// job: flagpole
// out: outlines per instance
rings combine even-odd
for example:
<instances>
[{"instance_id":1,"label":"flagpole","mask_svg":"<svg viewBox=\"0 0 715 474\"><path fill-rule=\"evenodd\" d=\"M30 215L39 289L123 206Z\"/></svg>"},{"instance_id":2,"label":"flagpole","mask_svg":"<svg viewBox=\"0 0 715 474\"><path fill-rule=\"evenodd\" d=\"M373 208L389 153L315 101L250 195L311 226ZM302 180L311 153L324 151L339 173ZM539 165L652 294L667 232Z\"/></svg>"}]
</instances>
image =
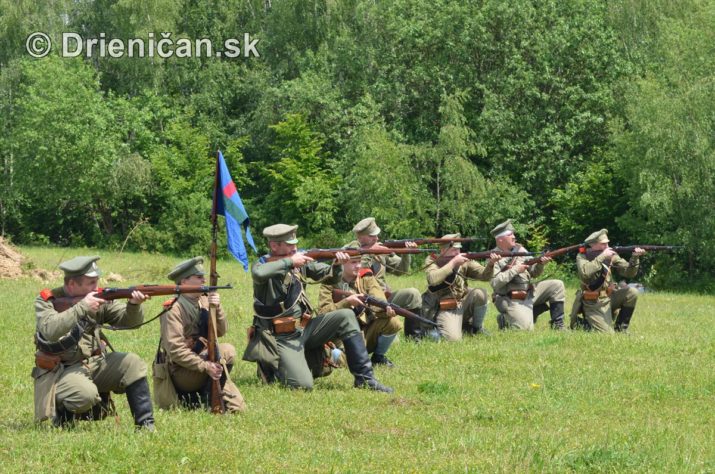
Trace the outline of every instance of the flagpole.
<instances>
[{"instance_id":1,"label":"flagpole","mask_svg":"<svg viewBox=\"0 0 715 474\"><path fill-rule=\"evenodd\" d=\"M217 204L220 197L219 193L220 185L219 177L220 173L219 156L220 150L218 150L216 157L216 166L214 182L212 212L211 211L212 234L212 239L210 249L210 269L209 284L216 287L218 280L218 275L216 267L218 226L217 221ZM216 324L217 324L216 317L217 310L216 306L212 304L209 308L208 335L208 361L221 364L225 372L226 366L221 356L217 339ZM211 413L221 414L225 412L220 378L219 380L210 379L211 383L210 397ZM228 377L227 372L222 375Z\"/></svg>"}]
</instances>

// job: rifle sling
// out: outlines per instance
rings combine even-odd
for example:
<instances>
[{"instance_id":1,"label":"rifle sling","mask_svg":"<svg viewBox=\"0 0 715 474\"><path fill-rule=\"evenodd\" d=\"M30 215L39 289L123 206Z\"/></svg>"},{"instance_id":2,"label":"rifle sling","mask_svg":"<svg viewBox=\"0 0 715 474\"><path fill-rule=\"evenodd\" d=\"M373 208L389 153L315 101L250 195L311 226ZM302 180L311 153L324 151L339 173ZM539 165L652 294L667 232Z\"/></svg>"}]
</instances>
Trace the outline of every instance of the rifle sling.
<instances>
[{"instance_id":1,"label":"rifle sling","mask_svg":"<svg viewBox=\"0 0 715 474\"><path fill-rule=\"evenodd\" d=\"M433 286L428 286L428 292L435 293L440 291L451 287L455 280L458 272L457 269L453 269L451 274L441 283Z\"/></svg>"}]
</instances>

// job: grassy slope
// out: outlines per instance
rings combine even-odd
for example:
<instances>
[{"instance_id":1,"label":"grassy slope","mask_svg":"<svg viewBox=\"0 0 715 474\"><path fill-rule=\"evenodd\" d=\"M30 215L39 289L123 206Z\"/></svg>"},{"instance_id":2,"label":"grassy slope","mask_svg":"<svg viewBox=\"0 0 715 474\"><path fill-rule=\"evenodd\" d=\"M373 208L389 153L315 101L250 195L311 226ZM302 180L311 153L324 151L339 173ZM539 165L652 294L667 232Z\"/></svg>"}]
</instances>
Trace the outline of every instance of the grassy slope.
<instances>
[{"instance_id":1,"label":"grassy slope","mask_svg":"<svg viewBox=\"0 0 715 474\"><path fill-rule=\"evenodd\" d=\"M317 382L315 391L306 393L258 385L253 365L241 361L232 375L249 403L249 412L238 416L216 417L203 412L157 412L158 434L149 437L134 434L124 396L115 396L122 420L82 424L71 432L34 427L32 397L33 329L32 301L43 284L31 279L0 281L0 313L4 327L0 337L5 356L0 362L0 470L147 472L212 470L391 471L482 471L549 470L711 472L715 470L715 395L713 297L656 293L642 295L634 320L632 337L613 337L576 332L552 333L543 315L534 333L497 333L493 306L489 309L487 326L494 336L467 339L461 343L395 343L390 354L399 366L393 370L377 370L380 380L396 389L395 397L351 389L351 376L343 369ZM220 262L221 283L233 282L237 289L223 294L231 325L228 339L242 351L251 314L250 278L235 261ZM177 259L160 256L101 252L101 267L125 276L122 286L138 283L165 283L164 276ZM109 334L117 350L136 352L150 363L158 340L157 322L136 331ZM51 269L62 259L95 252L83 249L22 248L36 267ZM392 279L393 287L424 286L422 275ZM161 300L148 302L146 315L158 313Z\"/></svg>"}]
</instances>

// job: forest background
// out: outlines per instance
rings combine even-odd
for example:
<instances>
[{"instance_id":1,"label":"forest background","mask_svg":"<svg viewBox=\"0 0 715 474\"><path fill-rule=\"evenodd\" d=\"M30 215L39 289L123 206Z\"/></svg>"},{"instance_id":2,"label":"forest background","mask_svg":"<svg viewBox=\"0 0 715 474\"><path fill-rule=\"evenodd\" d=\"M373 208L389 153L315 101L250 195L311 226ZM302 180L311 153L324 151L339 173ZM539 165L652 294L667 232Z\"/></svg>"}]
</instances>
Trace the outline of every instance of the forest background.
<instances>
[{"instance_id":1,"label":"forest background","mask_svg":"<svg viewBox=\"0 0 715 474\"><path fill-rule=\"evenodd\" d=\"M304 246L333 246L347 242L352 224L369 215L376 217L386 238L430 236L457 231L479 239L474 248L490 248L489 228L509 217L532 250L578 243L594 230L607 227L613 243L666 243L686 246L683 252L649 259L644 278L649 285L712 291L715 244L715 2L694 0L553 1L285 0L154 0L58 0L46 2L0 0L0 232L17 244L53 244L155 252L186 256L205 253L210 239L209 217L216 149L222 150L258 236L262 227L278 222L299 223ZM172 38L211 38L216 45L231 37L258 39L259 58L61 58L56 52L43 59L31 58L24 48L27 35L36 31L46 32L57 45L63 32L75 32L85 38L144 38L170 31Z\"/></svg>"}]
</instances>

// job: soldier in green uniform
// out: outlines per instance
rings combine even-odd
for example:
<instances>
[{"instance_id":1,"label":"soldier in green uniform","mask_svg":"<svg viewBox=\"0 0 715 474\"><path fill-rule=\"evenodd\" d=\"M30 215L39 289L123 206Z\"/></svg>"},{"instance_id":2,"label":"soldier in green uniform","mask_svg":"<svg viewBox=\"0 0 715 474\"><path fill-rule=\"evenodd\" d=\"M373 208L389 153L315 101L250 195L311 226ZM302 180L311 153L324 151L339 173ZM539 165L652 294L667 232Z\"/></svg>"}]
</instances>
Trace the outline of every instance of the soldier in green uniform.
<instances>
[{"instance_id":1,"label":"soldier in green uniform","mask_svg":"<svg viewBox=\"0 0 715 474\"><path fill-rule=\"evenodd\" d=\"M615 331L626 332L637 304L638 292L634 287L616 288L612 278L614 270L625 278L632 278L637 274L640 256L646 253L642 248L636 248L628 262L609 248L609 241L606 229L602 229L588 236L585 242L589 247L585 253L579 253L576 258L576 265L582 288L577 292L571 315L571 329L584 328L601 332L614 333L614 328L612 315L618 314L615 320ZM579 313L583 313L585 319L579 317Z\"/></svg>"},{"instance_id":2,"label":"soldier in green uniform","mask_svg":"<svg viewBox=\"0 0 715 474\"><path fill-rule=\"evenodd\" d=\"M96 297L100 272L96 264L98 256L74 258L59 265L65 274L63 286L52 290L43 290L35 302L36 324L36 365L32 373L35 383L35 417L38 422L52 417L56 427L71 422L77 417L100 418L105 414L93 408L107 402L110 392L125 393L136 427L154 431L154 418L148 383L146 365L136 354L106 351L106 341L99 326L105 324L117 327L134 327L143 321L142 304L148 297L135 290L127 303L120 300L106 301ZM53 299L63 297L84 297L76 304L63 312L57 312L53 306Z\"/></svg>"},{"instance_id":3,"label":"soldier in green uniform","mask_svg":"<svg viewBox=\"0 0 715 474\"><path fill-rule=\"evenodd\" d=\"M166 361L170 381L185 406L196 407L200 404L207 406L211 380L221 380L224 404L227 412L236 412L245 410L245 403L240 392L230 379L229 374L233 366L236 353L234 346L227 343L219 343L219 352L228 373L224 373L224 367L221 363L208 361L208 351L207 347L209 306L216 306L216 333L218 338L226 334L227 328L227 320L218 293L212 292L207 295L195 294L182 294L169 302L170 308L161 320L160 356ZM169 272L168 277L178 285L206 285L202 257L196 257L180 263ZM173 400L157 400L157 405L165 409ZM160 393L155 386L155 394Z\"/></svg>"},{"instance_id":4,"label":"soldier in green uniform","mask_svg":"<svg viewBox=\"0 0 715 474\"><path fill-rule=\"evenodd\" d=\"M429 256L425 263L428 288L423 298L423 310L425 316L435 320L439 326L439 332L444 339L450 341L461 340L463 332L471 334L486 334L483 324L487 309L488 297L487 292L480 288L468 288L467 279L490 281L494 270L494 263L499 259L499 255L492 255L485 267L461 254L461 242L442 245L440 256ZM443 238L459 238L461 234L447 234ZM447 260L443 265L437 265L440 260Z\"/></svg>"},{"instance_id":5,"label":"soldier in green uniform","mask_svg":"<svg viewBox=\"0 0 715 474\"><path fill-rule=\"evenodd\" d=\"M554 279L532 283L532 280L543 273L544 265L552 259L548 257L541 257L540 262L530 266L524 265L524 261L529 257L506 257L499 260L495 265L496 272L490 283L495 293L495 306L500 313L499 320L500 329L507 327L524 330L532 330L539 315L549 309L551 317L551 328L559 330L564 329L564 312L565 288L562 281ZM525 248L516 242L516 238L511 220L510 219L491 229L491 234L495 237L498 249L503 251L520 252L527 252Z\"/></svg>"},{"instance_id":6,"label":"soldier in green uniform","mask_svg":"<svg viewBox=\"0 0 715 474\"><path fill-rule=\"evenodd\" d=\"M402 275L408 272L411 264L411 254L401 255L392 254L390 255L362 255L362 267L369 268L387 296L389 302L418 314L421 314L422 299L420 291L415 288L408 288L391 291L386 281L386 273ZM373 248L387 248L379 245L379 235L381 230L377 225L374 218L368 217L357 223L352 230L357 238L346 246L350 247ZM405 337L419 339L424 334L420 324L412 320L406 320L404 325ZM418 246L413 242L406 242L406 248L415 248Z\"/></svg>"},{"instance_id":7,"label":"soldier in green uniform","mask_svg":"<svg viewBox=\"0 0 715 474\"><path fill-rule=\"evenodd\" d=\"M386 354L402 327L401 320L395 317L395 311L390 307L385 310L380 308L366 307L356 295L361 294L369 295L381 300L387 300L384 292L369 268L361 268L361 259L359 255L343 265L342 279L334 284L323 283L320 288L319 299L319 313L324 314L340 309L350 308L356 313L366 341L367 352L372 354L371 361L374 365L384 365L388 367L394 367L393 363L387 358ZM337 302L333 300L333 289L348 291L356 294Z\"/></svg>"},{"instance_id":8,"label":"soldier in green uniform","mask_svg":"<svg viewBox=\"0 0 715 474\"><path fill-rule=\"evenodd\" d=\"M306 278L331 284L341 279L341 264L350 260L347 254L339 252L333 265L317 262L297 250L296 225L277 224L264 229L263 234L268 240L271 253L260 258L252 267L254 298L254 318L248 345L243 358L258 363L259 374L270 383L276 378L284 385L295 388L312 389L314 378L322 373L323 357L325 344L332 340L342 340L349 370L355 376L354 385L388 393L394 391L376 380L363 337L353 311L342 309L315 316L304 290Z\"/></svg>"}]
</instances>

